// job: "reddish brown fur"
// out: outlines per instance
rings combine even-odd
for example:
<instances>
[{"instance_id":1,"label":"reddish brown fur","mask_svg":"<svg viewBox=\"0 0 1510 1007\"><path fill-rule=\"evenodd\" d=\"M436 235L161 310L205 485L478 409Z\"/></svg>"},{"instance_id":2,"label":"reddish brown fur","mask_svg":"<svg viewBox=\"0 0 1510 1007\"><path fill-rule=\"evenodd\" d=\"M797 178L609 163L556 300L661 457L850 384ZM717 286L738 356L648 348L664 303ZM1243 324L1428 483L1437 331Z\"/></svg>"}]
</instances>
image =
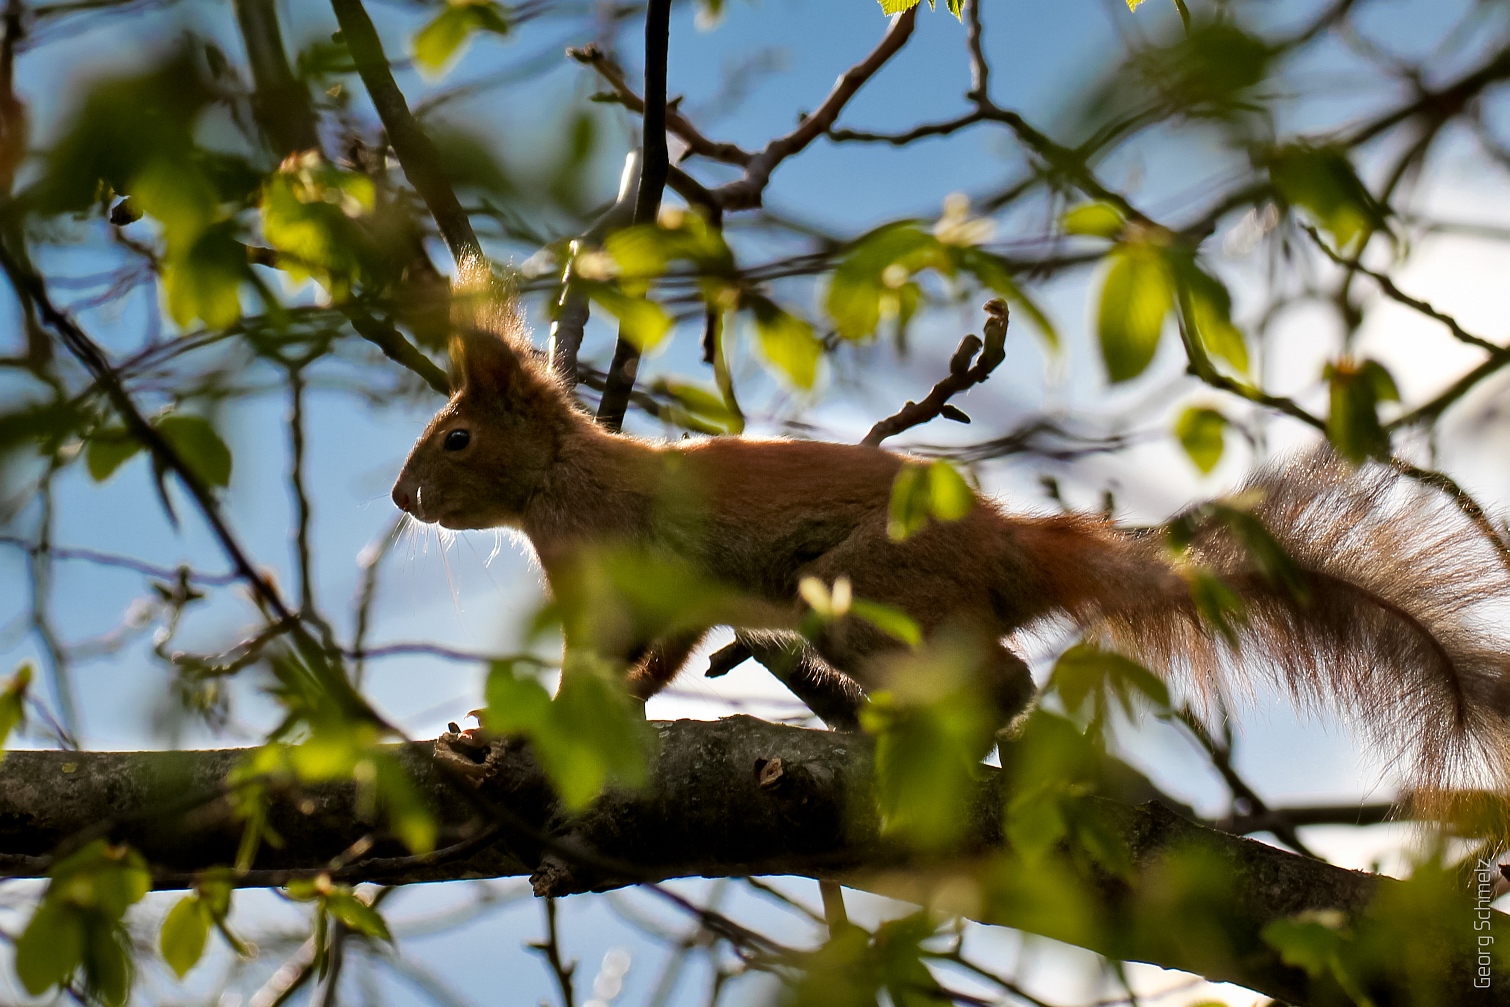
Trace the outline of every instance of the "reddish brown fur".
<instances>
[{"instance_id":1,"label":"reddish brown fur","mask_svg":"<svg viewBox=\"0 0 1510 1007\"><path fill-rule=\"evenodd\" d=\"M1158 537L1134 534L1087 516L1012 517L984 498L959 522L934 522L900 544L886 534L888 502L901 457L875 448L814 442L723 438L663 445L604 431L578 409L517 340L517 323L507 314L488 323L502 338L471 330L457 344L459 389L418 440L393 491L395 502L418 518L458 529L510 525L530 537L554 590L564 591L593 551L622 546L672 560L700 583L715 585L694 620L661 639L640 639L631 626L611 644L637 663L633 690L648 697L670 680L709 626L791 631L805 609L796 596L801 577L850 578L856 596L902 608L928 633L966 632L988 651L999 706L1011 713L1030 698L1031 680L1000 639L1045 617L1065 616L1162 672L1186 672L1208 691L1236 654L1198 617L1180 569ZM1310 595L1304 602L1258 575L1242 548L1220 529L1205 530L1185 560L1219 574L1247 603L1240 635L1245 668L1278 678L1302 701L1341 704L1384 740L1412 753L1417 781L1438 788L1465 762L1488 771L1480 781L1502 788L1510 760L1510 678L1502 642L1485 634L1476 607L1510 595L1510 577L1472 527L1436 497L1376 466L1355 472L1320 454L1251 484L1264 500L1255 512L1302 569ZM854 619L814 643L826 660L865 683L898 643ZM464 450L444 451L445 435L460 428L472 435Z\"/></svg>"}]
</instances>

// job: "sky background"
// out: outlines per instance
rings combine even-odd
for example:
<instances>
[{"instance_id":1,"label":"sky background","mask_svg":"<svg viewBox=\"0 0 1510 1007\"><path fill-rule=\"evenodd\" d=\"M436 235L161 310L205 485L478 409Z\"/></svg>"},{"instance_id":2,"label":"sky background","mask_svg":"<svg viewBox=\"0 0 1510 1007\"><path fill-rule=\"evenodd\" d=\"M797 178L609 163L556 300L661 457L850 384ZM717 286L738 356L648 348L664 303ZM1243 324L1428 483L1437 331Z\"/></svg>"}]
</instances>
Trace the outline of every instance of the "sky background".
<instances>
[{"instance_id":1,"label":"sky background","mask_svg":"<svg viewBox=\"0 0 1510 1007\"><path fill-rule=\"evenodd\" d=\"M673 16L670 89L707 133L753 147L790 128L883 33L887 22L870 0L733 0L716 28L701 28L685 3ZM311 372L309 467L313 477L319 598L348 625L363 552L384 537L396 516L387 492L410 444L436 405L432 398L365 404L337 386L339 364ZM1087 323L1094 273L1080 272L1038 290L1066 337L1063 356L1052 358L1026 325L1013 325L1008 357L991 382L961 402L976 419L972 427L914 431L913 441L934 444L983 440L1035 411L1096 423L1123 416L1157 435L1192 398L1171 340L1147 377L1108 394ZM900 150L822 142L776 171L766 205L847 236L899 215L936 216L947 193L987 194L1021 165L1002 133L983 128ZM407 533L387 558L371 643L427 640L467 650L508 651L540 598L540 576L517 543L474 532L446 542L423 530ZM1166 34L1179 22L1160 0L1131 16L1119 0L989 1L984 13L995 100L1070 140L1091 80L1113 67L1122 33ZM421 886L389 902L404 951L468 1003L532 1003L551 994L548 972L520 942L540 934L540 908L513 882L498 882L473 924L425 937L425 920L479 898L476 886ZM734 353L743 398L767 434L800 413L824 437L849 441L935 380L949 349L982 320L976 304L932 313L916 326L911 357L874 383L869 364L894 360L890 344L845 349L821 378L825 404L812 411L769 379L743 335ZM228 4L180 3L41 31L18 70L40 148L91 78L134 65L191 27L242 59ZM1238 768L1272 802L1376 801L1394 791L1388 762L1333 716L1303 717L1260 687L1242 706ZM553 71L447 106L446 121L494 137L496 154L520 177L548 171L563 143L561 124L569 109L590 108L600 129L591 187L607 201L638 124L616 108L587 104L599 81L563 56ZM1151 522L1238 482L1256 454L1233 449L1212 477L1201 479L1166 435L1129 451L1065 466L1013 460L980 466L979 478L1011 507L1046 508L1038 476L1056 475L1071 503L1091 508L1113 486L1121 518ZM59 479L56 542L218 572L225 567L192 515L175 531L162 516L145 462L138 459L98 486L77 465ZM291 583L283 394L268 371L269 394L238 400L217 422L236 458L227 516L257 560ZM914 41L845 109L841 126L889 131L958 114L969 79L962 26L942 10L920 16ZM161 719L167 681L141 638L76 670L85 748L130 749L171 744ZM627 922L642 913L677 931L687 925L642 893L565 900L563 924L585 988L614 948L630 955L619 1003L646 1003L666 953ZM1499 341L1508 334L1499 298L1510 255L1490 243L1455 237L1424 243L1401 285L1454 311L1467 327ZM413 737L430 737L481 703L482 671L473 666L410 657L373 662L365 685L376 706ZM1156 214L1175 219L1229 169L1216 142L1161 136L1107 162L1102 176ZM1401 308L1371 315L1361 346L1390 363L1407 401L1429 395L1477 359ZM54 591L57 624L70 642L115 634L145 591L138 574L60 561ZM482 38L438 81L404 69L397 77L413 105L438 89L547 61L591 30L546 18L504 39ZM1491 384L1445 425L1443 466L1491 505L1510 502L1510 477ZM753 663L713 682L694 667L648 708L653 718L792 713L790 697ZM1336 353L1336 324L1318 309L1284 317L1264 353L1265 377L1274 391L1321 403L1320 365ZM975 928L971 937L1005 973L1027 954L1029 986L1060 999L1094 998L1104 980L1090 954ZM1159 723L1124 732L1126 749L1164 788L1210 814L1224 811L1224 789L1183 737ZM1324 83L1324 97L1287 113L1285 131L1341 122L1389 97L1339 45L1291 72ZM1430 210L1446 218L1510 224L1503 179L1448 157L1434 171ZM1379 5L1372 33L1402 51L1424 53L1437 44L1463 3L1401 0ZM35 641L13 617L26 609L24 557L0 548L0 668L35 657ZM154 307L145 287L123 304L79 313L88 330L118 353L139 343ZM1342 864L1364 868L1401 842L1398 828L1307 832L1306 838ZM229 598L197 612L181 635L183 645L212 651L234 642L246 622L245 606ZM242 739L186 733L181 745L255 743L276 712L249 681L237 686ZM741 917L795 942L817 931L734 885L725 893ZM289 50L330 35L335 21L323 3L283 4ZM390 57L402 54L424 11L408 4L370 4ZM93 244L40 257L50 278L85 277L112 264ZM643 373L698 373L696 333L685 327ZM237 900L249 929L299 921L287 904L264 892ZM425 1003L419 980L370 965L385 1004ZM1242 309L1263 268L1255 256L1218 258ZM1045 229L1043 207L1000 220L997 241ZM1304 433L1281 421L1268 428L1267 456L1303 446ZM669 1002L701 1003L707 970L693 964ZM737 104L718 97L737 66L763 65ZM1292 24L1314 5L1286 0L1263 5L1265 23ZM611 351L611 330L595 320L584 353L601 366ZM863 920L899 910L881 900L853 894L851 912ZM770 987L748 978L729 1002L759 1002ZM517 264L533 249L499 240L490 251ZM188 990L207 990L224 957L195 973ZM780 885L817 906L815 885L790 879ZM621 36L625 61L637 64L638 29ZM786 296L811 312L813 293L793 286ZM538 301L529 305L540 344L546 332ZM1149 990L1181 981L1149 970ZM1194 1001L1211 993L1191 988L1164 1002ZM1210 242L1219 248L1240 222L1234 217ZM251 970L276 966L275 943ZM708 894L717 883L688 882L687 891ZM167 903L153 896L143 914L163 913ZM8 302L0 331L16 322Z\"/></svg>"}]
</instances>

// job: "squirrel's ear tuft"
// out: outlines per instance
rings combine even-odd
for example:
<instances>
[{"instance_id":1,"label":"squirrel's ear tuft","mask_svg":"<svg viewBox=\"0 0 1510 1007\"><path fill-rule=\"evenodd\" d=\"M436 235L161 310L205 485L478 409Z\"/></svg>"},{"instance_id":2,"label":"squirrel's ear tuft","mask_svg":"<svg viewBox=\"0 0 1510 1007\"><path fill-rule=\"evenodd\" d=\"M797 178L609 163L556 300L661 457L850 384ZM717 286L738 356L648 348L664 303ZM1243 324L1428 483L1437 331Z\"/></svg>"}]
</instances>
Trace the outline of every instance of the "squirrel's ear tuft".
<instances>
[{"instance_id":1,"label":"squirrel's ear tuft","mask_svg":"<svg viewBox=\"0 0 1510 1007\"><path fill-rule=\"evenodd\" d=\"M450 379L454 391L468 391L492 397L504 397L517 390L522 369L522 365L514 349L498 336L482 332L464 331L452 335L449 346L450 356Z\"/></svg>"}]
</instances>

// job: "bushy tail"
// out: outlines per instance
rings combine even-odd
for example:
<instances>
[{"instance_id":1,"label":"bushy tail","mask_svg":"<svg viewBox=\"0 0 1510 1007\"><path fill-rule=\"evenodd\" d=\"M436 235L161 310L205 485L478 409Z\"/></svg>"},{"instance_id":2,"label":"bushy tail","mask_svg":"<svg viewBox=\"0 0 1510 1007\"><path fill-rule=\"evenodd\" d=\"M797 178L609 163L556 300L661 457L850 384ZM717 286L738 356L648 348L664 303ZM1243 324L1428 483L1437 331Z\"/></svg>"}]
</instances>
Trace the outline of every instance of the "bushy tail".
<instances>
[{"instance_id":1,"label":"bushy tail","mask_svg":"<svg viewBox=\"0 0 1510 1007\"><path fill-rule=\"evenodd\" d=\"M1510 575L1499 547L1446 496L1379 464L1354 469L1325 451L1251 478L1238 496L1291 560L1287 581L1231 523L1217 516L1199 521L1188 553L1176 557L1163 536L1131 533L1085 521L1074 531L1075 549L1061 538L1073 526L1059 525L1058 569L1078 568L1050 590L1092 635L1159 670L1189 674L1198 690L1221 693L1243 681L1224 674L1234 667L1281 682L1302 707L1331 706L1350 714L1387 751L1407 760L1416 800L1430 803L1457 788L1479 787L1510 794L1510 638L1503 621L1510 596ZM1242 601L1224 634L1210 617L1211 606L1195 601L1203 572L1213 575Z\"/></svg>"}]
</instances>

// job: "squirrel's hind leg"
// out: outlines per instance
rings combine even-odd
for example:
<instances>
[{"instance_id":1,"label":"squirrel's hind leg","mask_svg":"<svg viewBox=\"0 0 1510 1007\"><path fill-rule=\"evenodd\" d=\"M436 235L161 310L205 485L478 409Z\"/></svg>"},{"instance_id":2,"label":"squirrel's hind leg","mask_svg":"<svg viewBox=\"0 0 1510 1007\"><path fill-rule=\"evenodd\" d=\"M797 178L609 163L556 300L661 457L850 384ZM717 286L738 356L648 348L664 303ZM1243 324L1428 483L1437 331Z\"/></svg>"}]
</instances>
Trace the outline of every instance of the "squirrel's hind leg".
<instances>
[{"instance_id":1,"label":"squirrel's hind leg","mask_svg":"<svg viewBox=\"0 0 1510 1007\"><path fill-rule=\"evenodd\" d=\"M708 633L707 629L667 637L652 643L633 665L628 673L627 682L630 695L642 701L647 700L668 685L684 665L691 653Z\"/></svg>"}]
</instances>

